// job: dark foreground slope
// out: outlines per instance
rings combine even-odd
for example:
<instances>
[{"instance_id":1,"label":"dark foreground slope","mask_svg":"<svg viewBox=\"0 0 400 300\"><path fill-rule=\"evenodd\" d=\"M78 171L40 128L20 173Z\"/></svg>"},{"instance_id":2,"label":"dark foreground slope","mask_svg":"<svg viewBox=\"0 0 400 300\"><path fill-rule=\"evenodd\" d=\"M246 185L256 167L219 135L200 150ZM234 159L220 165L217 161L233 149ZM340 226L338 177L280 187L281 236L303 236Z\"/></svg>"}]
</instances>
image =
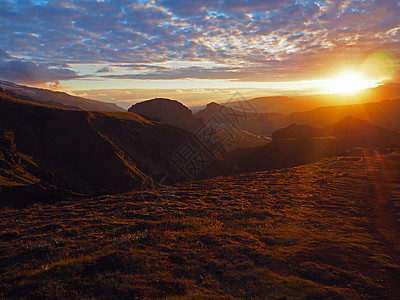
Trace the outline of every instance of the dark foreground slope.
<instances>
[{"instance_id":1,"label":"dark foreground slope","mask_svg":"<svg viewBox=\"0 0 400 300\"><path fill-rule=\"evenodd\" d=\"M399 224L400 154L359 157L343 157L323 160L317 163L275 172L261 172L192 183L155 194L130 193L46 206L36 206L22 210L0 210L0 293L3 298L55 298L151 299L164 297L200 299L228 297L270 299L397 299L400 292L400 241Z\"/></svg>"},{"instance_id":2,"label":"dark foreground slope","mask_svg":"<svg viewBox=\"0 0 400 300\"><path fill-rule=\"evenodd\" d=\"M101 191L109 193L123 192L140 187L148 181L148 176L155 171L167 173L171 171L168 158L181 144L191 137L190 133L172 126L149 121L133 113L106 113L61 109L33 103L13 98L0 92L0 129L11 130L15 136L16 150L25 156L37 170L33 174L43 182L70 190L74 192L84 194ZM28 172L32 169L23 164Z\"/></svg>"}]
</instances>

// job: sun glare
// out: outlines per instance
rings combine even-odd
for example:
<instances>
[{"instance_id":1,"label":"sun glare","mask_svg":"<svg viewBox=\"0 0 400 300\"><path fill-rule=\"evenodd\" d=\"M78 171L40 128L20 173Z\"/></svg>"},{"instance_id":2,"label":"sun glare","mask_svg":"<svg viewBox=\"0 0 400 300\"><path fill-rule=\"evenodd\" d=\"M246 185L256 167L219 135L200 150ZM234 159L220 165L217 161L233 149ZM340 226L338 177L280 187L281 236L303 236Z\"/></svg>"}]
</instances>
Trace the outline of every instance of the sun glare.
<instances>
[{"instance_id":1,"label":"sun glare","mask_svg":"<svg viewBox=\"0 0 400 300\"><path fill-rule=\"evenodd\" d=\"M373 80L369 80L365 79L360 75L355 73L349 73L333 79L328 81L327 88L330 93L350 93L361 90L369 88L376 86L376 84Z\"/></svg>"}]
</instances>

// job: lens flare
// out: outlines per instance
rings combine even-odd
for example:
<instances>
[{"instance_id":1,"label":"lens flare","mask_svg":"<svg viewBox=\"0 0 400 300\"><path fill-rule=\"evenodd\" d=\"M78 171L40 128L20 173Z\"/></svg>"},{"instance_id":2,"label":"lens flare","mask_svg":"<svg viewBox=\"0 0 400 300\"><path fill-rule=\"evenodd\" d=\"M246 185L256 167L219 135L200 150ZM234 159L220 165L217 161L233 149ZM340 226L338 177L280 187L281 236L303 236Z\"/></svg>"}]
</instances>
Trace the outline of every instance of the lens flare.
<instances>
[{"instance_id":1,"label":"lens flare","mask_svg":"<svg viewBox=\"0 0 400 300\"><path fill-rule=\"evenodd\" d=\"M374 80L369 80L365 79L362 75L355 73L348 73L327 81L327 88L328 92L333 93L349 93L368 88L374 87L377 85Z\"/></svg>"},{"instance_id":2,"label":"lens flare","mask_svg":"<svg viewBox=\"0 0 400 300\"><path fill-rule=\"evenodd\" d=\"M360 67L359 72L368 78L378 81L390 81L396 78L397 74L397 70L398 58L393 54L389 52L385 51L377 51L368 56L364 61Z\"/></svg>"}]
</instances>

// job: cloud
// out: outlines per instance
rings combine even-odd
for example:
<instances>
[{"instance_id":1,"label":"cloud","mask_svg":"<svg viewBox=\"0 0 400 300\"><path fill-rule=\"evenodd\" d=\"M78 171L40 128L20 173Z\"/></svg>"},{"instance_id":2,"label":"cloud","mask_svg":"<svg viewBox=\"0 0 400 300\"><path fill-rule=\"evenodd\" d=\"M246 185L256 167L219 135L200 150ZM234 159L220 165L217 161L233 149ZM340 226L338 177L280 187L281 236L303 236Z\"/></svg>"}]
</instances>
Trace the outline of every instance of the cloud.
<instances>
[{"instance_id":1,"label":"cloud","mask_svg":"<svg viewBox=\"0 0 400 300\"><path fill-rule=\"evenodd\" d=\"M116 65L132 66L131 72L122 72L110 78L206 78L231 78L239 80L249 80L253 71L253 80L272 80L277 77L313 76L317 78L323 76L337 57L345 61L382 49L395 54L400 52L400 6L398 0L323 0L319 1L273 0L205 0L201 1L153 0L130 1L124 0L86 1L82 0L64 1L6 1L0 12L0 31L2 35L2 49L0 53L1 68L8 77L26 81L61 80L74 79L78 75L68 66L75 64L104 65L103 72L97 70L93 76L103 76L105 71ZM161 68L159 64L182 60L189 61L211 61L217 65L230 65L231 70L222 70L217 67L202 69ZM23 62L3 62L19 56ZM12 70L13 65L24 73L19 74Z\"/></svg>"},{"instance_id":2,"label":"cloud","mask_svg":"<svg viewBox=\"0 0 400 300\"><path fill-rule=\"evenodd\" d=\"M95 72L98 73L107 73L115 71L110 67L104 67L99 69Z\"/></svg>"},{"instance_id":3,"label":"cloud","mask_svg":"<svg viewBox=\"0 0 400 300\"><path fill-rule=\"evenodd\" d=\"M35 84L50 82L57 84L59 80L67 80L71 79L78 78L78 76L76 72L69 69L61 68L50 68L44 65L37 64L27 61L11 60L11 61L0 62L0 77L1 79L18 83Z\"/></svg>"},{"instance_id":4,"label":"cloud","mask_svg":"<svg viewBox=\"0 0 400 300\"><path fill-rule=\"evenodd\" d=\"M0 61L4 59L6 59L11 58L9 54L7 52L0 48Z\"/></svg>"},{"instance_id":5,"label":"cloud","mask_svg":"<svg viewBox=\"0 0 400 300\"><path fill-rule=\"evenodd\" d=\"M194 1L184 1L166 0L162 0L158 2L163 6L175 13L179 15L188 16L192 16L204 12L208 9L217 9L219 6L221 1L212 0Z\"/></svg>"}]
</instances>

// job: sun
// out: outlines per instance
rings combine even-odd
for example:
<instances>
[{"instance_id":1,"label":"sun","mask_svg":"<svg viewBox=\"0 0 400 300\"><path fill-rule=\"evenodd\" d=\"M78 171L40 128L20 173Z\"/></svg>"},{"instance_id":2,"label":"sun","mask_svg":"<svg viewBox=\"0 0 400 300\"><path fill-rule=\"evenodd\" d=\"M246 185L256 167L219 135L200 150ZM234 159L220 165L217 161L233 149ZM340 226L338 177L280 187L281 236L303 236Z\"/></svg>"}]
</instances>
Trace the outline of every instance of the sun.
<instances>
[{"instance_id":1,"label":"sun","mask_svg":"<svg viewBox=\"0 0 400 300\"><path fill-rule=\"evenodd\" d=\"M372 80L368 80L364 78L361 74L353 73L347 73L327 81L327 88L328 92L333 93L350 93L369 88L376 86L375 82Z\"/></svg>"}]
</instances>

